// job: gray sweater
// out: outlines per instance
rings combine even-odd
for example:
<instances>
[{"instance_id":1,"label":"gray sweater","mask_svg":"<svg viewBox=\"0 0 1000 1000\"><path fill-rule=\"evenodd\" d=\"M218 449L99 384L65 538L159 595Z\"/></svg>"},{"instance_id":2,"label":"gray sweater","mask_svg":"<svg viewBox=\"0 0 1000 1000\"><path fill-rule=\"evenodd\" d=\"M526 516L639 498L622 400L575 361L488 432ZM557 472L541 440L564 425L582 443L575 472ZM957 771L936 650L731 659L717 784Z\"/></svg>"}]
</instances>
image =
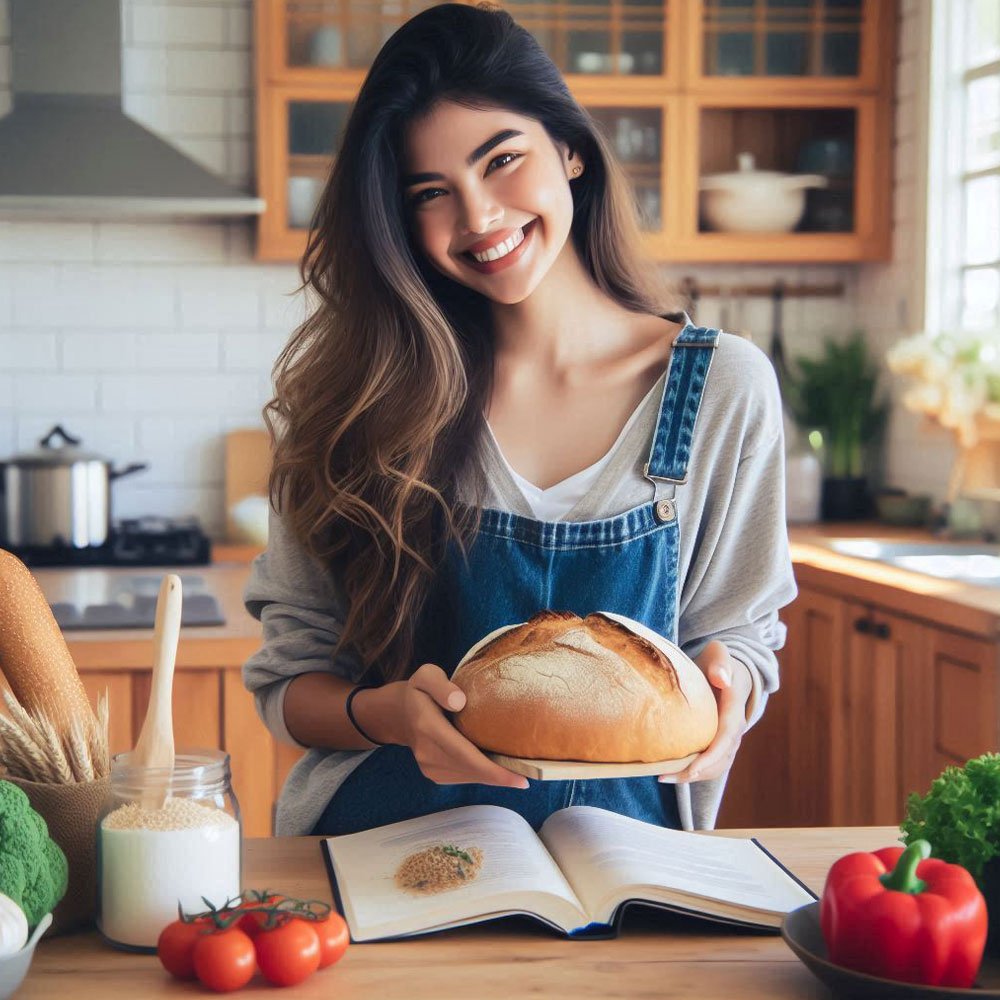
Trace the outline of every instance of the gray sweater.
<instances>
[{"instance_id":1,"label":"gray sweater","mask_svg":"<svg viewBox=\"0 0 1000 1000\"><path fill-rule=\"evenodd\" d=\"M713 359L695 429L687 483L676 487L675 500L679 527L679 645L694 658L712 638L724 642L732 655L748 666L755 685L746 712L751 726L763 712L768 694L779 687L775 652L784 644L785 630L777 611L796 597L784 513L784 446L780 396L772 366L764 353L747 341L723 333ZM292 679L302 673L326 670L356 681L362 669L354 655L331 656L344 619L345 597L336 580L301 549L278 514L271 512L268 550L254 560L244 597L248 611L263 623L264 646L243 665L243 679L267 728L279 739L301 747L288 732L283 713L284 692ZM652 499L653 487L643 476L666 377L664 373L590 491L567 513L565 520L584 521L615 516ZM308 835L342 782L373 751L333 751L312 747L291 771L278 801L276 835ZM490 488L487 505L532 517L532 513L490 435L484 430L478 454ZM724 778L676 786L680 816L685 829L713 827L725 784Z\"/></svg>"}]
</instances>

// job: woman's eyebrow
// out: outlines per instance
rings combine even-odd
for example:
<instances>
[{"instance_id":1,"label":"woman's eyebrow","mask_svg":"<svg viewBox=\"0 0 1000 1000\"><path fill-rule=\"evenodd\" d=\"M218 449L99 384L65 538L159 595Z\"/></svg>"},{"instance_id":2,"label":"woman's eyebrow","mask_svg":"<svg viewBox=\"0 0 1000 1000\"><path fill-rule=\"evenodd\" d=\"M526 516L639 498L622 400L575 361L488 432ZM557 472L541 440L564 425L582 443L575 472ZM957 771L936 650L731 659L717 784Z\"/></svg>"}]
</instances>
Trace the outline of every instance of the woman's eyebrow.
<instances>
[{"instance_id":1,"label":"woman's eyebrow","mask_svg":"<svg viewBox=\"0 0 1000 1000\"><path fill-rule=\"evenodd\" d=\"M508 139L523 135L523 132L513 129L505 129L495 134L470 153L466 161L468 166L472 166L488 154L495 147ZM440 181L445 179L441 173L420 173L403 176L403 186L407 187L416 184L431 181Z\"/></svg>"}]
</instances>

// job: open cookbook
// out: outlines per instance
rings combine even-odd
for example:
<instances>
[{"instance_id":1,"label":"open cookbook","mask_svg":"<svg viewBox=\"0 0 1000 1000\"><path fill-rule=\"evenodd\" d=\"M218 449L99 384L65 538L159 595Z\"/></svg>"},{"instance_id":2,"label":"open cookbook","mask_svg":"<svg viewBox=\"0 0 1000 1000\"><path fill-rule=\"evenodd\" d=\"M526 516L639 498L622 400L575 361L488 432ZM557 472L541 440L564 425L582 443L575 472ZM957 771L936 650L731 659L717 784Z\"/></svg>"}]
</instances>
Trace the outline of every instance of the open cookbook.
<instances>
[{"instance_id":1,"label":"open cookbook","mask_svg":"<svg viewBox=\"0 0 1000 1000\"><path fill-rule=\"evenodd\" d=\"M642 904L755 928L778 928L786 912L814 901L816 897L755 840L704 835L663 828L595 807L575 806L552 813L537 834L526 820L511 810L489 804L462 807L354 834L323 838L321 843L336 903L347 921L352 941L361 942L417 935L518 914L533 917L571 937L615 937L626 905Z\"/></svg>"}]
</instances>

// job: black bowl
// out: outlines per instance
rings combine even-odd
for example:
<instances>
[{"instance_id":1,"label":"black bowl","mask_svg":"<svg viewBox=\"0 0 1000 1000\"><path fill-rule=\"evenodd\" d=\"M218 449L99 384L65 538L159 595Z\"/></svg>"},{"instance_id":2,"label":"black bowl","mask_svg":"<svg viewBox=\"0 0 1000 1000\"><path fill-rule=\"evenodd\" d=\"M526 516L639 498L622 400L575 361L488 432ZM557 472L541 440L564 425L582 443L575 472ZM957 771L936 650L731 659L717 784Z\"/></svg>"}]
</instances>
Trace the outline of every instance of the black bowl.
<instances>
[{"instance_id":1,"label":"black bowl","mask_svg":"<svg viewBox=\"0 0 1000 1000\"><path fill-rule=\"evenodd\" d=\"M829 961L819 919L820 903L814 902L792 911L785 916L781 928L782 937L797 956L836 996L849 1000L867 1000L872 997L881 1000L941 1000L945 998L1000 998L1000 960L985 957L975 985L968 989L926 986L886 979L850 970Z\"/></svg>"}]
</instances>

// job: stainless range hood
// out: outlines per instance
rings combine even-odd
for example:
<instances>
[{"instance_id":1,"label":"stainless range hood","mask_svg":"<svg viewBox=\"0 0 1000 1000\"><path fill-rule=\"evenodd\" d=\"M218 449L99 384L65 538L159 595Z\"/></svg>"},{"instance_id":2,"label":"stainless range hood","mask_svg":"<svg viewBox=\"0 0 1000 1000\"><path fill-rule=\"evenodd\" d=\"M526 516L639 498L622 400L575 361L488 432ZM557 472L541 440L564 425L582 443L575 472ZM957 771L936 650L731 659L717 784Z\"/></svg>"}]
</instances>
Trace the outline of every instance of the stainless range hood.
<instances>
[{"instance_id":1,"label":"stainless range hood","mask_svg":"<svg viewBox=\"0 0 1000 1000\"><path fill-rule=\"evenodd\" d=\"M125 114L122 107L121 72L122 55L121 0L10 0L13 110L0 120L0 218L120 219L124 218L241 216L260 214L266 203L228 184Z\"/></svg>"}]
</instances>

